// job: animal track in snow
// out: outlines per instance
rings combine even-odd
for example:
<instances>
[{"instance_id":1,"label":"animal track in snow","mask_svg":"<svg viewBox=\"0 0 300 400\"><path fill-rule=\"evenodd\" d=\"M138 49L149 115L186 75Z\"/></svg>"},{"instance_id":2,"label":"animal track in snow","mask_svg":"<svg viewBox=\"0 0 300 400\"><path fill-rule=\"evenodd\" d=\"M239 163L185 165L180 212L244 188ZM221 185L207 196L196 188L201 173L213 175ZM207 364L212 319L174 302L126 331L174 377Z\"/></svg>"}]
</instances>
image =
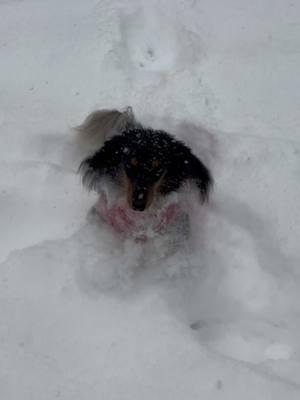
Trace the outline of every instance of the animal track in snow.
<instances>
[{"instance_id":1,"label":"animal track in snow","mask_svg":"<svg viewBox=\"0 0 300 400\"><path fill-rule=\"evenodd\" d=\"M196 38L194 33L188 31L184 28L178 29L177 22L173 21L164 11L158 7L150 7L150 6L130 15L121 15L120 25L123 41L122 48L127 50L126 59L130 59L135 68L155 72L165 72L170 71L183 63L185 64L190 62L191 58L196 58L203 52L199 50L200 39Z\"/></svg>"}]
</instances>

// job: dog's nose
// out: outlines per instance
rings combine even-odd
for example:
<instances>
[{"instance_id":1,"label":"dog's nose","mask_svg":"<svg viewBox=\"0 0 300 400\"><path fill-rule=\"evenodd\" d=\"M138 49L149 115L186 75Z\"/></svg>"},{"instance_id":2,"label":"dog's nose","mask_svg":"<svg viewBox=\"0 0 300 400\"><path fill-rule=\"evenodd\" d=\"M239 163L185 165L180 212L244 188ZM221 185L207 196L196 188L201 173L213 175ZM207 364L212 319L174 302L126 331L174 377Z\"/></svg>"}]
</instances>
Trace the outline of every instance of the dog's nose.
<instances>
[{"instance_id":1,"label":"dog's nose","mask_svg":"<svg viewBox=\"0 0 300 400\"><path fill-rule=\"evenodd\" d=\"M144 204L139 204L133 203L132 206L133 210L138 211L144 211L146 207L145 206Z\"/></svg>"},{"instance_id":2,"label":"dog's nose","mask_svg":"<svg viewBox=\"0 0 300 400\"><path fill-rule=\"evenodd\" d=\"M132 204L132 208L137 211L144 211L146 207L146 197L145 193L138 193L133 197Z\"/></svg>"}]
</instances>

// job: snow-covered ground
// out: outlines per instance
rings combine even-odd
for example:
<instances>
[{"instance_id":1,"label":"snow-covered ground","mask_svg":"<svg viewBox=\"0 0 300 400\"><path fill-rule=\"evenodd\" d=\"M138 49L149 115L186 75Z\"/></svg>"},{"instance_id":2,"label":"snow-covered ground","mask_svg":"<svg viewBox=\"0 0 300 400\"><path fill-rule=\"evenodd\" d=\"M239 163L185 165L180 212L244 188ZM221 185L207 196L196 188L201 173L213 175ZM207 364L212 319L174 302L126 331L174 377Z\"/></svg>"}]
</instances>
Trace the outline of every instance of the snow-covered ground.
<instances>
[{"instance_id":1,"label":"snow-covered ground","mask_svg":"<svg viewBox=\"0 0 300 400\"><path fill-rule=\"evenodd\" d=\"M300 132L300 3L292 0L143 0L0 0L0 391L0 400L164 399L292 400L300 398ZM164 128L182 138L212 167L215 179L215 188L209 206L201 207L191 198L193 214L190 240L180 252L168 258L162 256L165 244L156 242L145 257L141 245L129 242L121 243L103 226L87 216L96 196L84 193L76 172L79 161L71 127L80 123L88 113L98 107L123 107L131 104L140 120L155 127Z\"/></svg>"}]
</instances>

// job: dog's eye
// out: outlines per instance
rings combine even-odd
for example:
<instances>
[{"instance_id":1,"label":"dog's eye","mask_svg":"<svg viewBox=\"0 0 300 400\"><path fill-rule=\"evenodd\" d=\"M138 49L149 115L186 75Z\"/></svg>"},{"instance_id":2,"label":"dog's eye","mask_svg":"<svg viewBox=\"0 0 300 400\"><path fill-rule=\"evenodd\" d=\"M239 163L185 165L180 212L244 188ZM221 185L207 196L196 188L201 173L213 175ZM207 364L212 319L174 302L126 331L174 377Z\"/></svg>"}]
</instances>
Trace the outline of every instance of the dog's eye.
<instances>
[{"instance_id":1,"label":"dog's eye","mask_svg":"<svg viewBox=\"0 0 300 400\"><path fill-rule=\"evenodd\" d=\"M131 158L130 162L132 166L137 167L139 163L137 159L134 157L132 158Z\"/></svg>"},{"instance_id":2,"label":"dog's eye","mask_svg":"<svg viewBox=\"0 0 300 400\"><path fill-rule=\"evenodd\" d=\"M161 161L157 159L154 159L152 162L152 168L157 168L161 166Z\"/></svg>"}]
</instances>

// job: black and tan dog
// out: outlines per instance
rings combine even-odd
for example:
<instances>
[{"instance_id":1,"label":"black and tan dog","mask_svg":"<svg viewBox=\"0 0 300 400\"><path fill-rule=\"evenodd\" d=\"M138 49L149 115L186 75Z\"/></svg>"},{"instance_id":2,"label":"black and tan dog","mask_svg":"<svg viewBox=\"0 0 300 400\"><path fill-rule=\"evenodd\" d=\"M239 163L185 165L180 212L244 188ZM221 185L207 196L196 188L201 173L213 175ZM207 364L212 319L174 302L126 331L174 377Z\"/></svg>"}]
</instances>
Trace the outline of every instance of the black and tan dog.
<instances>
[{"instance_id":1,"label":"black and tan dog","mask_svg":"<svg viewBox=\"0 0 300 400\"><path fill-rule=\"evenodd\" d=\"M150 208L156 198L165 196L176 191L188 180L194 182L200 193L201 202L207 201L213 181L209 169L192 152L186 145L169 134L163 131L144 127L136 121L130 107L124 113L116 110L99 110L89 115L82 125L77 128L81 136L89 140L92 144L90 156L83 160L79 169L82 175L84 185L90 190L100 191L102 177L108 177L118 185L125 193L129 207L137 211L143 211Z\"/></svg>"}]
</instances>

